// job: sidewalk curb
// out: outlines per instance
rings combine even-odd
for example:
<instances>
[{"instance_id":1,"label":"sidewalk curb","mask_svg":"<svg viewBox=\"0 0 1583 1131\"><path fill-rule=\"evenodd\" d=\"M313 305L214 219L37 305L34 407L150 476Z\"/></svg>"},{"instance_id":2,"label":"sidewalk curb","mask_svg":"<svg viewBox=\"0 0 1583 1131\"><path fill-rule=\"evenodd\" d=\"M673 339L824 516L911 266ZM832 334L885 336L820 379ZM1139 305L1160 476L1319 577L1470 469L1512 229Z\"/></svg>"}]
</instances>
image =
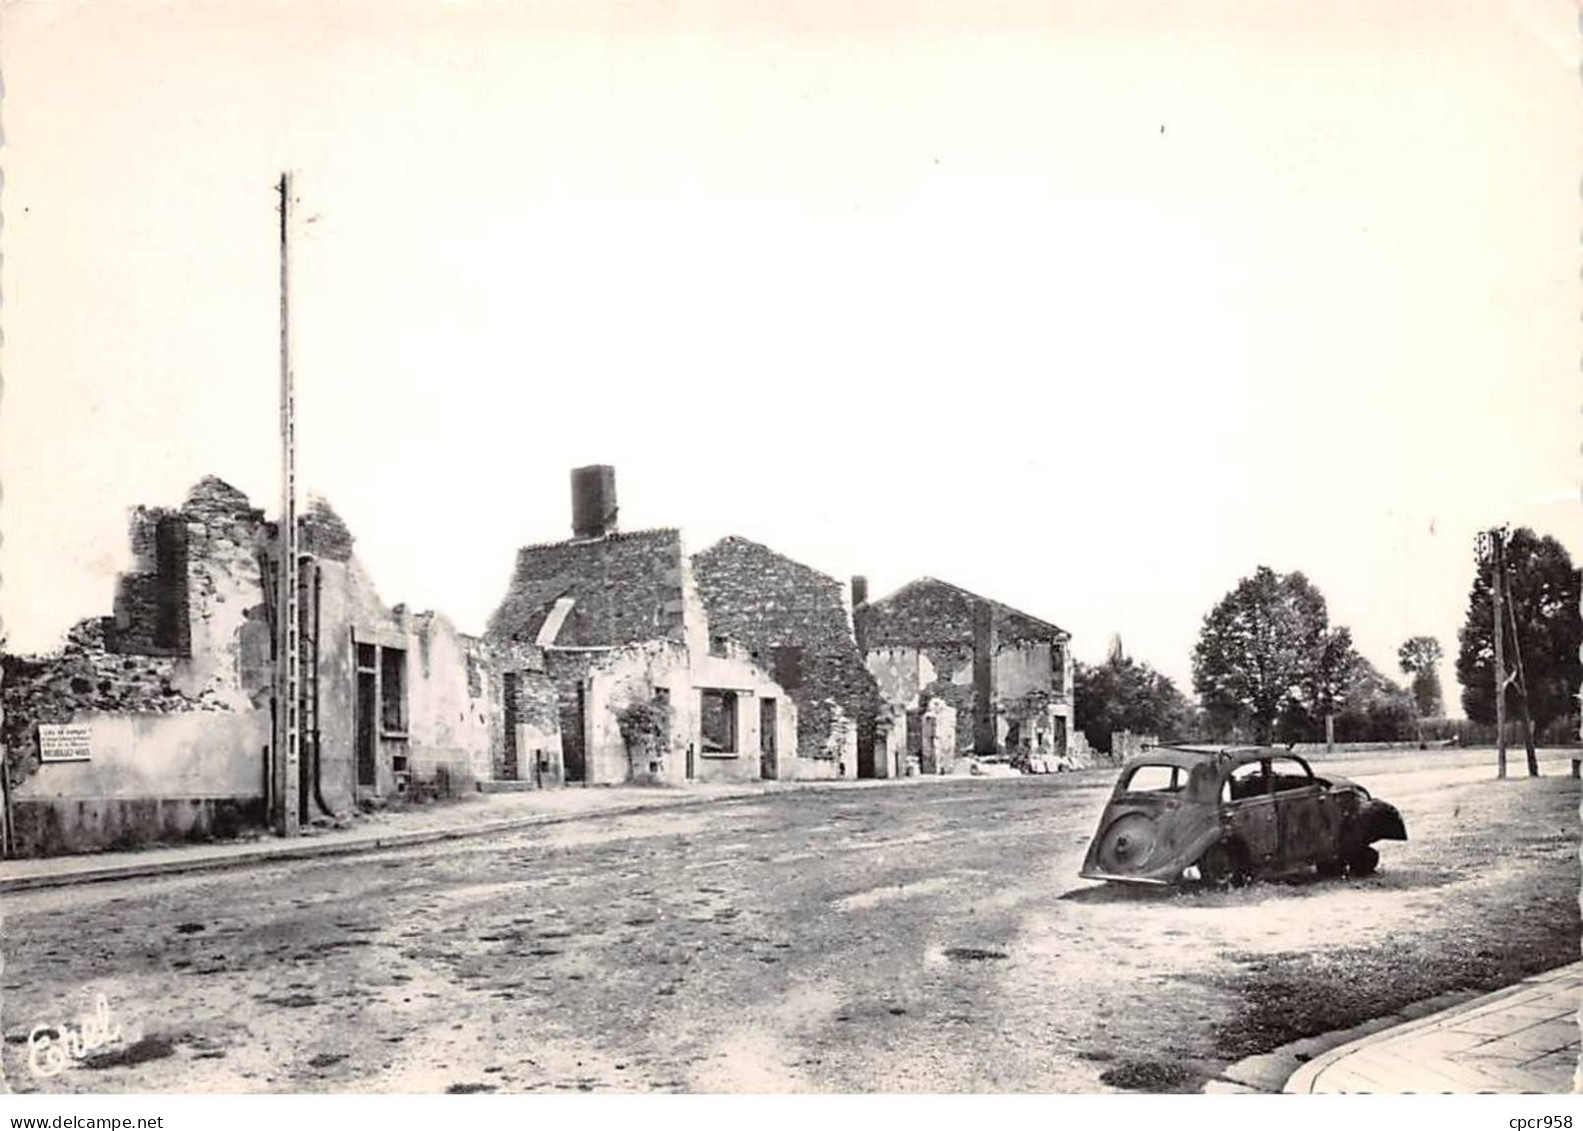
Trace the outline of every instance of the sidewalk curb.
<instances>
[{"instance_id":1,"label":"sidewalk curb","mask_svg":"<svg viewBox=\"0 0 1583 1131\"><path fill-rule=\"evenodd\" d=\"M1320 1074L1340 1060L1373 1043L1419 1031L1476 1008L1483 1008L1524 991L1552 978L1576 964L1570 963L1553 970L1530 976L1501 989L1477 994L1447 1008L1421 1011L1413 1007L1404 1010L1401 1023L1379 1028L1359 1038L1337 1045L1305 1064L1290 1077L1280 1091L1286 1094L1310 1094Z\"/></svg>"},{"instance_id":2,"label":"sidewalk curb","mask_svg":"<svg viewBox=\"0 0 1583 1131\"><path fill-rule=\"evenodd\" d=\"M1330 1062L1332 1052L1365 1043L1377 1035L1481 999L1489 995L1475 991L1453 990L1404 1006L1399 1010L1344 1029L1333 1030L1287 1043L1269 1051L1244 1058L1228 1065L1205 1085L1205 1091L1233 1090L1277 1094L1289 1089L1289 1083L1313 1065Z\"/></svg>"},{"instance_id":3,"label":"sidewalk curb","mask_svg":"<svg viewBox=\"0 0 1583 1131\"><path fill-rule=\"evenodd\" d=\"M44 875L0 878L0 892L28 891L157 876L221 870L275 862L359 854L449 840L459 840L536 827L560 824L592 817L622 816L767 796L770 791L760 790L704 796L684 796L661 801L574 812L529 815L481 824L393 833L376 837L339 841L260 841L259 851L110 866Z\"/></svg>"}]
</instances>

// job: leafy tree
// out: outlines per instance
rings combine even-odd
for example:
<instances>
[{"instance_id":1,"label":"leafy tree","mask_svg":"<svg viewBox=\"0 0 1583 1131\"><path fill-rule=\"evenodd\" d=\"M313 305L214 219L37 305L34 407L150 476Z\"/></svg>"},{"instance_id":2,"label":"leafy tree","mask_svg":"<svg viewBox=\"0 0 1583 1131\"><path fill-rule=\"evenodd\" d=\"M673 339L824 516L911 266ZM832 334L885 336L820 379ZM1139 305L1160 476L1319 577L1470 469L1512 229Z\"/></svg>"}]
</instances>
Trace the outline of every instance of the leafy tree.
<instances>
[{"instance_id":1,"label":"leafy tree","mask_svg":"<svg viewBox=\"0 0 1583 1131\"><path fill-rule=\"evenodd\" d=\"M1442 692L1437 668L1444 654L1437 639L1431 636L1415 636L1404 642L1398 650L1398 660L1402 672L1413 677L1412 692L1419 717L1440 717L1444 712Z\"/></svg>"},{"instance_id":2,"label":"leafy tree","mask_svg":"<svg viewBox=\"0 0 1583 1131\"><path fill-rule=\"evenodd\" d=\"M1309 698L1317 714L1324 718L1333 718L1353 683L1360 664L1365 663L1353 647L1350 630L1344 626L1325 631L1321 639Z\"/></svg>"},{"instance_id":3,"label":"leafy tree","mask_svg":"<svg viewBox=\"0 0 1583 1131\"><path fill-rule=\"evenodd\" d=\"M1212 720L1220 727L1250 728L1256 741L1266 742L1300 722L1304 723L1332 705L1352 649L1346 630L1330 633L1325 599L1300 571L1282 575L1261 565L1251 578L1244 578L1206 616L1193 657L1194 686Z\"/></svg>"},{"instance_id":4,"label":"leafy tree","mask_svg":"<svg viewBox=\"0 0 1583 1131\"><path fill-rule=\"evenodd\" d=\"M1110 753L1112 732L1125 730L1158 736L1162 741L1181 741L1195 736L1196 716L1193 704L1168 677L1126 656L1113 644L1109 660L1098 666L1077 665L1074 674L1075 712L1091 748Z\"/></svg>"},{"instance_id":5,"label":"leafy tree","mask_svg":"<svg viewBox=\"0 0 1583 1131\"><path fill-rule=\"evenodd\" d=\"M1339 704L1335 726L1337 740L1344 742L1388 742L1409 740L1415 736L1418 715L1413 697L1408 691L1387 677L1365 658L1356 655L1346 689Z\"/></svg>"},{"instance_id":6,"label":"leafy tree","mask_svg":"<svg viewBox=\"0 0 1583 1131\"><path fill-rule=\"evenodd\" d=\"M1543 731L1549 723L1572 712L1583 669L1578 650L1583 640L1583 619L1579 613L1580 579L1566 550L1552 537L1539 535L1526 527L1511 533L1505 551L1511 612L1505 628L1508 669L1516 671L1515 657L1511 646L1513 620L1526 678L1528 706L1536 731ZM1475 722L1487 724L1495 722L1493 660L1494 655L1492 589L1494 566L1493 557L1478 564L1473 580L1465 622L1460 631L1456 668L1464 713Z\"/></svg>"}]
</instances>

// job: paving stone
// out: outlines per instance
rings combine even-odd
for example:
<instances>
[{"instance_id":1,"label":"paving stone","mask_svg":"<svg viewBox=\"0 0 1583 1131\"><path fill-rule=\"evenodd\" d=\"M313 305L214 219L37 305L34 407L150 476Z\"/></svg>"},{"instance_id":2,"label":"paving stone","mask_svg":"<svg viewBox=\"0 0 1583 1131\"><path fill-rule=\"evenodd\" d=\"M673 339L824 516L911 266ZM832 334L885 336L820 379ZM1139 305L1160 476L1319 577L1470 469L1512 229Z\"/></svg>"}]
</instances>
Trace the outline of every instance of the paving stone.
<instances>
[{"instance_id":1,"label":"paving stone","mask_svg":"<svg viewBox=\"0 0 1583 1131\"><path fill-rule=\"evenodd\" d=\"M1576 1062L1580 1041L1576 1013L1583 990L1583 963L1577 963L1513 992L1498 993L1471 1007L1454 1008L1437 1020L1433 1016L1366 1038L1348 1053L1308 1074L1296 1073L1293 1089L1329 1093L1358 1092L1393 1093L1568 1093L1583 1076Z\"/></svg>"}]
</instances>

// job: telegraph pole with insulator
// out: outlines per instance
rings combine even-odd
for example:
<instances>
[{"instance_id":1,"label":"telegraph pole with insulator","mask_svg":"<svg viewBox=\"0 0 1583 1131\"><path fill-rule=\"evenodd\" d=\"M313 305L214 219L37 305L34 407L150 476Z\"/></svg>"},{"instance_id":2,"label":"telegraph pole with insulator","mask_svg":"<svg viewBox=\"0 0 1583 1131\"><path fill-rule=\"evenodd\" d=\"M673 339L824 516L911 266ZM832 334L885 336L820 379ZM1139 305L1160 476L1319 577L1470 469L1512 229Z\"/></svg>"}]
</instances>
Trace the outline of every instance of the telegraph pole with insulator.
<instances>
[{"instance_id":1,"label":"telegraph pole with insulator","mask_svg":"<svg viewBox=\"0 0 1583 1131\"><path fill-rule=\"evenodd\" d=\"M1524 740L1527 768L1529 777L1539 777L1533 722L1529 696L1529 687L1526 677L1509 573L1507 569L1503 544L1497 564L1497 575L1507 614L1505 625L1510 631L1514 663L1513 679L1518 689L1524 728Z\"/></svg>"},{"instance_id":2,"label":"telegraph pole with insulator","mask_svg":"<svg viewBox=\"0 0 1583 1131\"><path fill-rule=\"evenodd\" d=\"M283 171L277 187L280 199L280 424L282 467L282 492L278 541L275 669L276 683L275 756L273 761L274 827L279 836L293 836L299 833L300 693L299 589L294 378L290 333L289 266L292 173Z\"/></svg>"},{"instance_id":3,"label":"telegraph pole with insulator","mask_svg":"<svg viewBox=\"0 0 1583 1131\"><path fill-rule=\"evenodd\" d=\"M1507 778L1507 758L1505 704L1506 679L1503 638L1504 617L1503 582L1503 531L1499 528L1479 533L1476 545L1477 554L1481 562L1487 561L1491 567L1492 635L1494 654L1494 700L1497 735L1497 753L1498 779Z\"/></svg>"}]
</instances>

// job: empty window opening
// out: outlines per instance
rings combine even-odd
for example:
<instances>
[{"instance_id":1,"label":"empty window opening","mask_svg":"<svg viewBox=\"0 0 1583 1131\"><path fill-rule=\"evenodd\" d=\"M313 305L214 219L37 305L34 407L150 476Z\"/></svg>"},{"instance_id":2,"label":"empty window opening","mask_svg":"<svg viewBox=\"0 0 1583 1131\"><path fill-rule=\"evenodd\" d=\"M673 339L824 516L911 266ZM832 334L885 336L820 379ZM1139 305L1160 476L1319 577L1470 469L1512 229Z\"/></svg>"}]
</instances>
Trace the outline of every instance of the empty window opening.
<instances>
[{"instance_id":1,"label":"empty window opening","mask_svg":"<svg viewBox=\"0 0 1583 1131\"><path fill-rule=\"evenodd\" d=\"M1238 767L1231 772L1222 791L1222 800L1227 802L1244 800L1268 794L1270 782L1266 764L1261 762L1254 762Z\"/></svg>"},{"instance_id":2,"label":"empty window opening","mask_svg":"<svg viewBox=\"0 0 1583 1131\"><path fill-rule=\"evenodd\" d=\"M381 649L380 689L381 693L381 727L387 733L402 734L406 732L407 721L405 688L406 650L386 647Z\"/></svg>"},{"instance_id":3,"label":"empty window opening","mask_svg":"<svg viewBox=\"0 0 1583 1131\"><path fill-rule=\"evenodd\" d=\"M1306 788L1316 784L1307 766L1298 760L1290 758L1277 758L1271 760L1272 782L1273 791L1278 793Z\"/></svg>"},{"instance_id":4,"label":"empty window opening","mask_svg":"<svg viewBox=\"0 0 1583 1131\"><path fill-rule=\"evenodd\" d=\"M737 692L705 689L700 692L701 698L700 726L703 752L707 754L737 753L738 747Z\"/></svg>"},{"instance_id":5,"label":"empty window opening","mask_svg":"<svg viewBox=\"0 0 1583 1131\"><path fill-rule=\"evenodd\" d=\"M1131 793L1174 792L1184 788L1186 775L1178 767L1165 765L1146 764L1139 766L1133 771L1124 790Z\"/></svg>"},{"instance_id":6,"label":"empty window opening","mask_svg":"<svg viewBox=\"0 0 1583 1131\"><path fill-rule=\"evenodd\" d=\"M156 568L155 621L153 628L153 643L156 648L173 650L185 655L187 651L187 610L186 606L187 530L184 518L166 518L159 521L155 530L155 564Z\"/></svg>"}]
</instances>

